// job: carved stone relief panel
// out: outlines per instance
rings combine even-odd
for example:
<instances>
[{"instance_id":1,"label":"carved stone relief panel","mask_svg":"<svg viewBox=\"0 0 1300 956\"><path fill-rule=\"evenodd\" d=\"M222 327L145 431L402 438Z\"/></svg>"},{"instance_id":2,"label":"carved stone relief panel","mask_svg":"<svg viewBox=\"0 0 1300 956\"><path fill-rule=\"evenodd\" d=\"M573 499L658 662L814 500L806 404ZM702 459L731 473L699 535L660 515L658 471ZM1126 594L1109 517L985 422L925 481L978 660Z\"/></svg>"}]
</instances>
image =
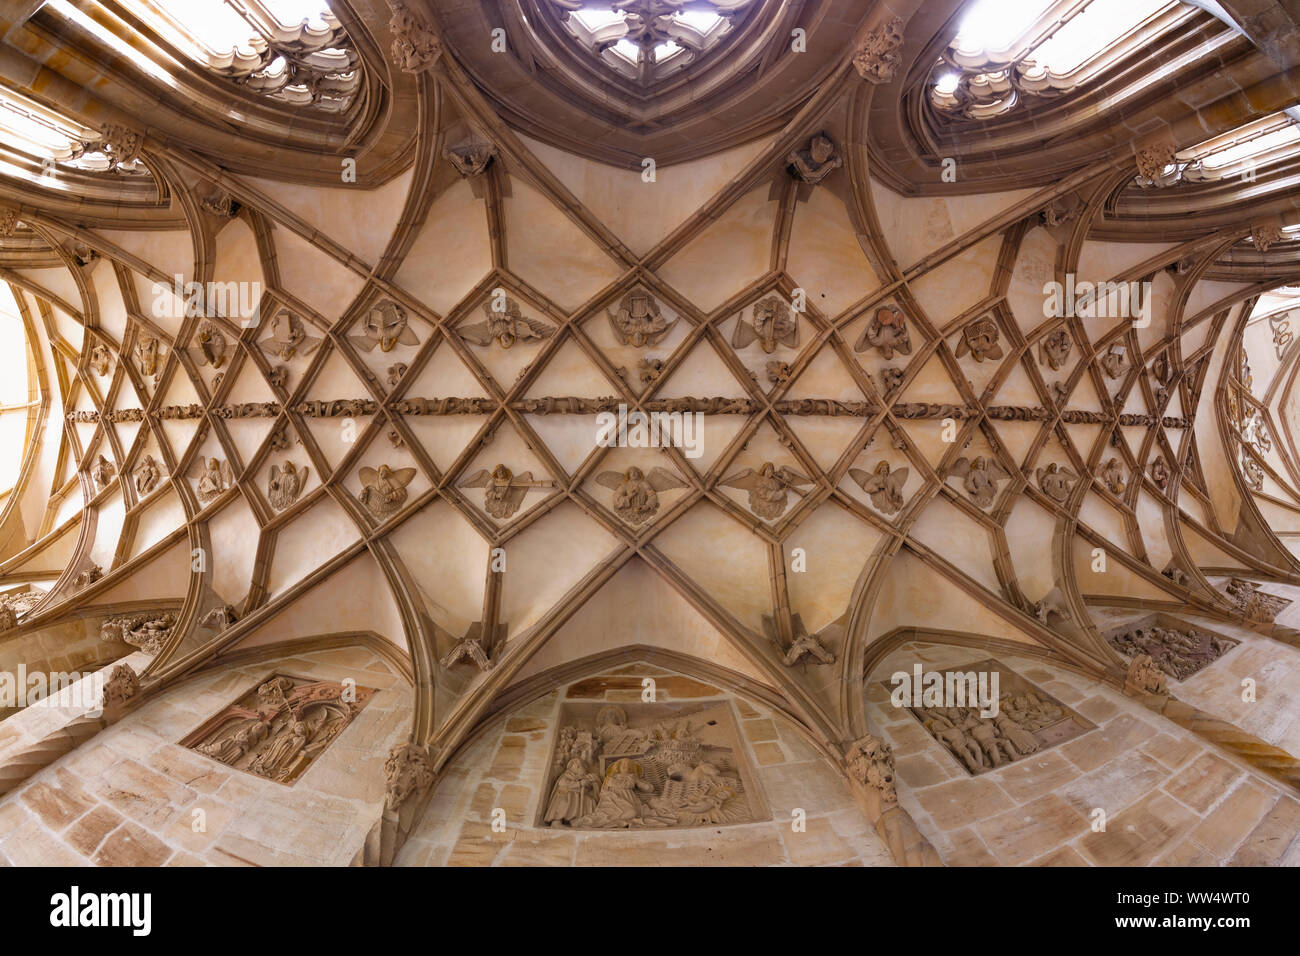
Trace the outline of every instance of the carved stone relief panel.
<instances>
[{"instance_id":1,"label":"carved stone relief panel","mask_svg":"<svg viewBox=\"0 0 1300 956\"><path fill-rule=\"evenodd\" d=\"M1023 677L991 658L950 669L909 675L907 709L971 776L988 772L1081 736L1095 725ZM987 691L990 699L996 696L996 707L983 708L974 692L976 684ZM949 691L948 684L972 691L965 706L950 706L960 700ZM892 681L880 682L892 695L900 685Z\"/></svg>"},{"instance_id":2,"label":"carved stone relief panel","mask_svg":"<svg viewBox=\"0 0 1300 956\"><path fill-rule=\"evenodd\" d=\"M273 674L200 726L183 740L180 745L240 770L290 786L363 709L376 690L350 684Z\"/></svg>"},{"instance_id":3,"label":"carved stone relief panel","mask_svg":"<svg viewBox=\"0 0 1300 956\"><path fill-rule=\"evenodd\" d=\"M1176 680L1186 680L1220 658L1240 642L1192 625L1165 614L1153 614L1108 630L1103 635L1110 646L1130 660L1144 654L1149 656L1154 666Z\"/></svg>"},{"instance_id":4,"label":"carved stone relief panel","mask_svg":"<svg viewBox=\"0 0 1300 956\"><path fill-rule=\"evenodd\" d=\"M634 703L622 704L565 702L560 712L545 791L536 825L577 829L658 829L739 824L770 818L745 755L730 702L723 701L682 703Z\"/></svg>"}]
</instances>

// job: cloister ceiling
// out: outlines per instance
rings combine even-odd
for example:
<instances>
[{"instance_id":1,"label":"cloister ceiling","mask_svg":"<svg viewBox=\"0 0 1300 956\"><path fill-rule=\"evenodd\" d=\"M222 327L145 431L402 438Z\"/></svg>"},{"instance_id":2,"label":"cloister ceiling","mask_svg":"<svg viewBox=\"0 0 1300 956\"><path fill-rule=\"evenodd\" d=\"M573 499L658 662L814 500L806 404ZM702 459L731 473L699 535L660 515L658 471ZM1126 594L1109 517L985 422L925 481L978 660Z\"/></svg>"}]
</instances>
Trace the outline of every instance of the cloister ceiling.
<instances>
[{"instance_id":1,"label":"cloister ceiling","mask_svg":"<svg viewBox=\"0 0 1300 956\"><path fill-rule=\"evenodd\" d=\"M362 72L347 108L316 112L170 59L171 83L86 26L125 31L129 3L0 4L2 87L101 133L111 170L55 169L12 149L0 171L0 270L31 338L43 403L0 523L0 582L47 592L0 640L0 655L72 622L143 608L172 610L177 621L144 678L166 683L246 647L363 633L387 643L417 686L412 736L447 757L511 688L564 663L626 646L651 645L732 670L769 690L829 748L865 731L861 676L898 640L917 631L1014 642L1082 669L1121 674L1124 662L1100 637L1089 609L1137 605L1237 613L1211 578L1232 573L1299 581L1300 456L1293 441L1296 351L1281 321L1297 271L1296 155L1267 159L1247 178L1149 184L1182 151L1296 105L1300 92L1283 33L1261 39L1191 5L1167 14L1140 69L1122 56L1079 89L1061 89L983 122L938 113L927 100L935 64L961 19L957 0L871 4L778 0L756 4L714 52L646 89L609 90L570 44L551 43L536 0L492 4L332 2ZM1149 320L1047 314L1044 284L1067 281L1149 283ZM700 449L601 446L599 413L628 411L700 413ZM214 316L186 315L176 278L254 291Z\"/></svg>"}]
</instances>

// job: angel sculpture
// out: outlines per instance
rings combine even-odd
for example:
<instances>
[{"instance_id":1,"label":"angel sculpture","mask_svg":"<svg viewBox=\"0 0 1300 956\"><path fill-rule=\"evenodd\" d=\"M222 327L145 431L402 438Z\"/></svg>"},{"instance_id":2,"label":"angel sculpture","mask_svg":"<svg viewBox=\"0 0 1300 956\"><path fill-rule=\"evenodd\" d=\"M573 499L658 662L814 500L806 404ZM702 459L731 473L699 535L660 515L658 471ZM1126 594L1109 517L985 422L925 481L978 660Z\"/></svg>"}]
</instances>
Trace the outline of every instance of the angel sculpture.
<instances>
[{"instance_id":1,"label":"angel sculpture","mask_svg":"<svg viewBox=\"0 0 1300 956\"><path fill-rule=\"evenodd\" d=\"M389 352L397 345L419 345L419 339L409 325L406 313L400 306L388 299L369 310L361 325L362 334L349 336L351 340L359 347L368 352L373 351L376 345L385 353Z\"/></svg>"},{"instance_id":2,"label":"angel sculpture","mask_svg":"<svg viewBox=\"0 0 1300 956\"><path fill-rule=\"evenodd\" d=\"M960 358L970 353L976 362L982 362L987 358L1001 358L1004 353L998 342L1000 333L997 325L992 318L986 316L976 320L965 327L955 352L956 357Z\"/></svg>"},{"instance_id":3,"label":"angel sculpture","mask_svg":"<svg viewBox=\"0 0 1300 956\"><path fill-rule=\"evenodd\" d=\"M1103 370L1109 379L1119 379L1129 367L1122 347L1118 345L1112 345L1106 354L1100 361Z\"/></svg>"},{"instance_id":4,"label":"angel sculpture","mask_svg":"<svg viewBox=\"0 0 1300 956\"><path fill-rule=\"evenodd\" d=\"M413 467L393 469L386 465L381 465L377 470L366 466L359 468L359 476L363 486L360 498L361 503L377 518L383 518L397 511L406 500L408 494L406 487L415 476L417 470Z\"/></svg>"},{"instance_id":5,"label":"angel sculpture","mask_svg":"<svg viewBox=\"0 0 1300 956\"><path fill-rule=\"evenodd\" d=\"M555 326L541 320L523 317L518 301L506 296L504 312L495 310L489 302L483 304L486 321L471 325L460 326L457 331L463 339L480 346L489 346L494 340L504 349L508 349L517 341L548 338L555 333Z\"/></svg>"},{"instance_id":6,"label":"angel sculpture","mask_svg":"<svg viewBox=\"0 0 1300 956\"><path fill-rule=\"evenodd\" d=\"M1067 467L1062 467L1053 462L1048 464L1046 468L1039 468L1036 472L1036 477L1042 491L1051 498L1059 502L1064 502L1068 500L1073 483L1079 477Z\"/></svg>"},{"instance_id":7,"label":"angel sculpture","mask_svg":"<svg viewBox=\"0 0 1300 956\"><path fill-rule=\"evenodd\" d=\"M614 510L619 517L633 525L639 525L654 516L659 509L660 503L657 492L687 487L685 483L663 467L653 467L645 474L639 468L633 467L624 472L607 471L595 476L598 483L614 491Z\"/></svg>"},{"instance_id":8,"label":"angel sculpture","mask_svg":"<svg viewBox=\"0 0 1300 956\"><path fill-rule=\"evenodd\" d=\"M757 339L764 352L770 354L774 352L778 344L790 348L797 348L799 333L797 321L788 305L777 296L769 296L753 306L753 324L745 322L742 318L738 319L732 337L732 345L737 349L745 348Z\"/></svg>"},{"instance_id":9,"label":"angel sculpture","mask_svg":"<svg viewBox=\"0 0 1300 956\"><path fill-rule=\"evenodd\" d=\"M268 339L261 344L263 351L270 357L277 357L282 361L289 361L298 354L307 355L314 351L320 342L320 338L307 335L300 317L288 308L281 308L276 311L271 320L269 328L270 334Z\"/></svg>"},{"instance_id":10,"label":"angel sculpture","mask_svg":"<svg viewBox=\"0 0 1300 956\"><path fill-rule=\"evenodd\" d=\"M904 504L902 490L909 476L909 469L901 468L892 472L888 462L881 460L871 473L855 468L849 469L850 476L870 497L873 506L883 513L892 515L898 512Z\"/></svg>"},{"instance_id":11,"label":"angel sculpture","mask_svg":"<svg viewBox=\"0 0 1300 956\"><path fill-rule=\"evenodd\" d=\"M206 320L200 327L197 336L197 359L200 366L209 365L214 369L220 369L225 364L227 355L227 342L225 336L215 324Z\"/></svg>"},{"instance_id":12,"label":"angel sculpture","mask_svg":"<svg viewBox=\"0 0 1300 956\"><path fill-rule=\"evenodd\" d=\"M1119 495L1124 493L1126 486L1123 469L1118 459L1112 456L1102 467L1100 476L1107 488L1112 494Z\"/></svg>"},{"instance_id":13,"label":"angel sculpture","mask_svg":"<svg viewBox=\"0 0 1300 956\"><path fill-rule=\"evenodd\" d=\"M912 349L905 316L900 310L890 307L883 307L878 309L855 344L854 351L861 353L874 346L886 361L892 361L896 353L906 355L911 354Z\"/></svg>"},{"instance_id":14,"label":"angel sculpture","mask_svg":"<svg viewBox=\"0 0 1300 956\"><path fill-rule=\"evenodd\" d=\"M116 476L116 466L101 453L92 468L90 473L98 491L102 491L111 483Z\"/></svg>"},{"instance_id":15,"label":"angel sculpture","mask_svg":"<svg viewBox=\"0 0 1300 956\"><path fill-rule=\"evenodd\" d=\"M770 461L764 463L758 471L748 468L720 482L723 486L739 488L748 491L748 505L760 518L775 519L786 511L789 490L802 495L798 486L811 484L813 480L786 466L777 467Z\"/></svg>"},{"instance_id":16,"label":"angel sculpture","mask_svg":"<svg viewBox=\"0 0 1300 956\"><path fill-rule=\"evenodd\" d=\"M150 454L146 454L144 458L137 464L133 472L136 490L138 495L146 495L153 491L161 477L161 469L155 458Z\"/></svg>"},{"instance_id":17,"label":"angel sculpture","mask_svg":"<svg viewBox=\"0 0 1300 956\"><path fill-rule=\"evenodd\" d=\"M149 336L142 336L135 346L135 351L140 367L141 373L146 376L153 376L158 372L159 343L156 338Z\"/></svg>"},{"instance_id":18,"label":"angel sculpture","mask_svg":"<svg viewBox=\"0 0 1300 956\"><path fill-rule=\"evenodd\" d=\"M309 469L305 467L299 470L290 461L286 460L282 469L272 464L268 487L268 497L271 504L277 511L281 511L293 504L298 497L309 473Z\"/></svg>"},{"instance_id":19,"label":"angel sculpture","mask_svg":"<svg viewBox=\"0 0 1300 956\"><path fill-rule=\"evenodd\" d=\"M964 488L978 507L987 508L992 505L997 492L997 482L1012 477L996 462L981 455L972 460L964 457L957 460L952 469L952 474L962 478Z\"/></svg>"},{"instance_id":20,"label":"angel sculpture","mask_svg":"<svg viewBox=\"0 0 1300 956\"><path fill-rule=\"evenodd\" d=\"M197 481L197 495L202 502L207 503L218 497L233 485L233 475L228 462L213 458L203 459L191 470L190 477Z\"/></svg>"},{"instance_id":21,"label":"angel sculpture","mask_svg":"<svg viewBox=\"0 0 1300 956\"><path fill-rule=\"evenodd\" d=\"M518 511L529 488L554 486L553 481L535 481L529 471L516 476L503 464L498 464L491 472L481 469L461 483L461 487L485 488L484 505L489 515L501 519L508 519Z\"/></svg>"},{"instance_id":22,"label":"angel sculpture","mask_svg":"<svg viewBox=\"0 0 1300 956\"><path fill-rule=\"evenodd\" d=\"M103 376L107 375L111 359L111 352L103 343L95 345L91 352L89 363L98 376Z\"/></svg>"},{"instance_id":23,"label":"angel sculpture","mask_svg":"<svg viewBox=\"0 0 1300 956\"><path fill-rule=\"evenodd\" d=\"M669 323L665 320L655 299L645 291L627 293L620 302L617 313L607 310L607 315L615 337L619 344L636 348L658 345L669 333L679 320Z\"/></svg>"}]
</instances>

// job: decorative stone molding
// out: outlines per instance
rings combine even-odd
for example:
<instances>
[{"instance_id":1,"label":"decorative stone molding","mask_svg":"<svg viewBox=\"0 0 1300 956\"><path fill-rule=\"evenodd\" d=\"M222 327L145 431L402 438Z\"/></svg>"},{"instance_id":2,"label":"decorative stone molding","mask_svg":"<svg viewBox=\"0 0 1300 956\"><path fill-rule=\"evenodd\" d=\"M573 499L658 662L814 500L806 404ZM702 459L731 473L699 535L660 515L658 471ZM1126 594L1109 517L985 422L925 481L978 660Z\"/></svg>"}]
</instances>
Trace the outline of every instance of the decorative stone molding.
<instances>
[{"instance_id":1,"label":"decorative stone molding","mask_svg":"<svg viewBox=\"0 0 1300 956\"><path fill-rule=\"evenodd\" d=\"M398 813L414 797L419 797L428 791L434 780L434 773L427 749L409 742L392 747L385 761L385 809L391 813Z\"/></svg>"},{"instance_id":2,"label":"decorative stone molding","mask_svg":"<svg viewBox=\"0 0 1300 956\"><path fill-rule=\"evenodd\" d=\"M412 11L403 0L388 0L392 13L389 24L389 29L392 35L392 54L395 64L404 72L415 74L431 69L442 56L442 45L438 35L430 25Z\"/></svg>"},{"instance_id":3,"label":"decorative stone molding","mask_svg":"<svg viewBox=\"0 0 1300 956\"><path fill-rule=\"evenodd\" d=\"M853 64L860 77L869 82L878 85L892 82L902 64L901 49L904 42L902 18L895 16L884 22L870 32L863 43L854 54Z\"/></svg>"},{"instance_id":4,"label":"decorative stone molding","mask_svg":"<svg viewBox=\"0 0 1300 956\"><path fill-rule=\"evenodd\" d=\"M895 762L892 748L873 735L868 734L851 743L845 758L845 768L850 777L877 794L883 808L896 805L898 801L895 781L896 777Z\"/></svg>"}]
</instances>

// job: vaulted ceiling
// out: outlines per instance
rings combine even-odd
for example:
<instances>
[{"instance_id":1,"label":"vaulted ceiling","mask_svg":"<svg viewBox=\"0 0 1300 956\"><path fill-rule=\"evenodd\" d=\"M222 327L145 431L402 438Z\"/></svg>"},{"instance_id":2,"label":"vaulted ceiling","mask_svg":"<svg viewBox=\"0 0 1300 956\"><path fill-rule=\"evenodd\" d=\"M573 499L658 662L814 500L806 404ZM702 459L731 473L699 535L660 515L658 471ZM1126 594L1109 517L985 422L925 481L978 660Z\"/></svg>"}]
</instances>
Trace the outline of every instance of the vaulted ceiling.
<instances>
[{"instance_id":1,"label":"vaulted ceiling","mask_svg":"<svg viewBox=\"0 0 1300 956\"><path fill-rule=\"evenodd\" d=\"M244 647L366 633L389 643L418 687L412 735L448 756L511 688L568 662L631 645L652 645L729 668L768 688L828 747L865 731L861 677L898 641L922 631L974 642L993 637L1098 674L1124 669L1092 620L1102 607L1194 608L1208 616L1238 614L1210 578L1233 572L1300 583L1300 454L1293 439L1296 352L1288 324L1299 267L1298 156L1282 150L1232 178L1183 177L1184 151L1297 106L1300 84L1287 56L1293 23L1253 36L1251 22L1177 3L1086 78L982 119L937 107L932 86L964 12L958 0L865 4L824 0L754 0L715 44L679 70L639 84L565 35L555 0L473 3L331 2L360 77L341 110L285 101L239 76L187 62L123 2L10 3L0 16L2 92L99 133L97 170L10 148L0 169L0 269L30 340L42 403L0 522L0 583L48 592L0 640L0 655L28 656L67 625L133 609L169 608L179 622L145 675L157 687ZM603 446L599 415L628 411L699 414L700 449ZM1050 314L1046 284L1137 283L1151 306L1143 317ZM185 313L185 283L214 283L232 295L212 316Z\"/></svg>"}]
</instances>

